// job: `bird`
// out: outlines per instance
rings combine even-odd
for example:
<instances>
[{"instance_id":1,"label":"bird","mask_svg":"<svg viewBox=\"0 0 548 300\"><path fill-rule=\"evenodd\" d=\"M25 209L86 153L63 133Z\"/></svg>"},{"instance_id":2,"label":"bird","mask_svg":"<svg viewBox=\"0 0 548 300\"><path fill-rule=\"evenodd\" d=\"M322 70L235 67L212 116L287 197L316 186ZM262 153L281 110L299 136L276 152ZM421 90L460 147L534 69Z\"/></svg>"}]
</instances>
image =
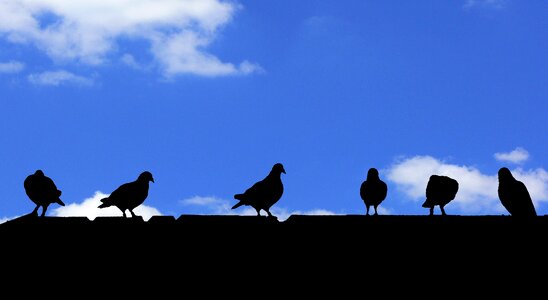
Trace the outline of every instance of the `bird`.
<instances>
[{"instance_id":1,"label":"bird","mask_svg":"<svg viewBox=\"0 0 548 300\"><path fill-rule=\"evenodd\" d=\"M433 215L434 206L439 204L442 214L442 215L446 215L444 208L450 201L454 199L458 191L459 185L457 181L449 177L445 176L431 175L428 182L426 189L426 199L422 206L426 208L430 208L430 215Z\"/></svg>"},{"instance_id":2,"label":"bird","mask_svg":"<svg viewBox=\"0 0 548 300\"><path fill-rule=\"evenodd\" d=\"M537 216L535 208L530 195L524 183L515 179L509 169L505 167L499 169L498 174L498 179L499 183L498 188L498 195L502 204L511 215L515 217L532 217Z\"/></svg>"},{"instance_id":3,"label":"bird","mask_svg":"<svg viewBox=\"0 0 548 300\"><path fill-rule=\"evenodd\" d=\"M371 205L373 206L375 211L374 215L378 215L377 206L386 198L387 194L387 187L386 183L379 178L379 174L378 170L374 168L370 168L368 171L366 180L361 184L360 191L360 195L362 199L366 206L366 215L369 215L369 210Z\"/></svg>"},{"instance_id":4,"label":"bird","mask_svg":"<svg viewBox=\"0 0 548 300\"><path fill-rule=\"evenodd\" d=\"M273 217L270 211L271 206L278 202L282 196L284 189L281 179L281 173L286 174L284 167L280 162L273 165L273 167L269 174L262 180L256 183L243 193L234 195L235 200L236 199L240 201L231 208L235 209L243 205L247 205L252 207L257 211L257 215L260 216L260 211L261 209L266 211L269 217Z\"/></svg>"},{"instance_id":5,"label":"bird","mask_svg":"<svg viewBox=\"0 0 548 300\"><path fill-rule=\"evenodd\" d=\"M65 206L65 204L60 198L62 192L58 190L55 184L52 179L44 175L43 170L36 170L34 174L28 175L24 181L24 185L25 191L28 197L37 205L35 209L31 212L31 215L37 215L37 212L40 206L42 206L42 212L41 217L44 217L48 207L51 203L56 203L62 206Z\"/></svg>"},{"instance_id":6,"label":"bird","mask_svg":"<svg viewBox=\"0 0 548 300\"><path fill-rule=\"evenodd\" d=\"M136 216L133 210L144 202L148 195L149 187L149 182L154 182L153 175L147 171L141 173L135 181L123 184L115 190L107 197L100 200L103 203L97 207L100 208L104 208L112 206L115 206L121 210L123 214L123 217L127 217L125 211L129 210L133 218Z\"/></svg>"}]
</instances>

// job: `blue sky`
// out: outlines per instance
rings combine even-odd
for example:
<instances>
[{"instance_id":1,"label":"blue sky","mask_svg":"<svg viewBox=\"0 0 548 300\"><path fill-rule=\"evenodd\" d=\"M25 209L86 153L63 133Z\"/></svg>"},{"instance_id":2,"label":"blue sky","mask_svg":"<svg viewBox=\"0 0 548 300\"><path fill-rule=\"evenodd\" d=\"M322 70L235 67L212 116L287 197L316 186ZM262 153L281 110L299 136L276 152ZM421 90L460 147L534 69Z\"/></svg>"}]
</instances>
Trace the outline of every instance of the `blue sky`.
<instances>
[{"instance_id":1,"label":"blue sky","mask_svg":"<svg viewBox=\"0 0 548 300\"><path fill-rule=\"evenodd\" d=\"M98 198L149 169L156 179L141 214L250 213L244 208L230 212L234 196L265 176L276 161L284 164L287 174L282 177L286 191L273 212L285 216L292 213L325 213L364 214L365 208L358 191L369 167L377 167L390 190L380 213L403 214L428 214L421 206L428 177L432 174L449 175L461 182L456 199L445 208L449 214L505 214L496 194L498 168L506 166L527 185L540 215L548 212L547 132L548 64L548 12L545 1L479 0L447 1L236 1L204 0L110 1L84 0L75 5L72 1L32 0L25 1L7 0L0 3L0 152L1 162L0 219L29 213L35 206L24 194L23 179L40 168L55 181L68 206L60 210L52 204L48 215L95 215Z\"/></svg>"}]
</instances>

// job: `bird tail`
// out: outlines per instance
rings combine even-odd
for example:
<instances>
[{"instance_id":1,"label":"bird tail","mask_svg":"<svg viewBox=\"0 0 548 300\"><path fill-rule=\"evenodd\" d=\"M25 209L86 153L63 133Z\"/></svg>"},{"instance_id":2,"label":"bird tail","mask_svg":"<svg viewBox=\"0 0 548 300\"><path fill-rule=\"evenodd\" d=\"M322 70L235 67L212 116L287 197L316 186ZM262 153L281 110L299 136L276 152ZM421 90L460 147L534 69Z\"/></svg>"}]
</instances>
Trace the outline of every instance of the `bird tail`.
<instances>
[{"instance_id":1,"label":"bird tail","mask_svg":"<svg viewBox=\"0 0 548 300\"><path fill-rule=\"evenodd\" d=\"M245 204L244 202L244 198L243 196L245 195L241 194L237 194L233 196L235 197L234 198L241 201L237 203L237 204L232 207L232 209L235 209Z\"/></svg>"},{"instance_id":2,"label":"bird tail","mask_svg":"<svg viewBox=\"0 0 548 300\"><path fill-rule=\"evenodd\" d=\"M111 206L110 200L107 196L107 198L104 198L100 200L103 203L97 207L100 208L105 208Z\"/></svg>"}]
</instances>

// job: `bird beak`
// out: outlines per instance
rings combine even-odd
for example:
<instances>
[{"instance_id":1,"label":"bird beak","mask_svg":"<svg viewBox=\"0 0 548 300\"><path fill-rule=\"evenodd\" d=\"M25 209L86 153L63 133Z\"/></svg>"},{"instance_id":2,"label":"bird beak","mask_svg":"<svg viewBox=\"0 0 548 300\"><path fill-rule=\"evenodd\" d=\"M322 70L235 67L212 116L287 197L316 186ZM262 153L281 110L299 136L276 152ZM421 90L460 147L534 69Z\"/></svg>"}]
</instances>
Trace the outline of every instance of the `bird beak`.
<instances>
[{"instance_id":1,"label":"bird beak","mask_svg":"<svg viewBox=\"0 0 548 300\"><path fill-rule=\"evenodd\" d=\"M155 183L153 178L151 178L151 182Z\"/></svg>"},{"instance_id":2,"label":"bird beak","mask_svg":"<svg viewBox=\"0 0 548 300\"><path fill-rule=\"evenodd\" d=\"M285 169L282 169L282 173L286 174Z\"/></svg>"}]
</instances>

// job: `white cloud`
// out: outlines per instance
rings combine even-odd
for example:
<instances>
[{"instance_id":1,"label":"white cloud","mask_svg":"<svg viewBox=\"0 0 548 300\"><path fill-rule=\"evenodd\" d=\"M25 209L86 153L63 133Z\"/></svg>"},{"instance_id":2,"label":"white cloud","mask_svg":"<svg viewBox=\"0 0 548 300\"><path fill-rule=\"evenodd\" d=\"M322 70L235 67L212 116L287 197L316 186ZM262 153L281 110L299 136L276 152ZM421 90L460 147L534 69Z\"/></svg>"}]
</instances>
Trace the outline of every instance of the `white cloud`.
<instances>
[{"instance_id":1,"label":"white cloud","mask_svg":"<svg viewBox=\"0 0 548 300\"><path fill-rule=\"evenodd\" d=\"M77 75L64 70L60 70L56 71L47 71L42 73L32 74L28 75L28 80L34 84L41 85L58 86L64 84L74 84L84 86L89 86L93 85L93 80L88 78Z\"/></svg>"},{"instance_id":2,"label":"white cloud","mask_svg":"<svg viewBox=\"0 0 548 300\"><path fill-rule=\"evenodd\" d=\"M508 0L466 0L464 6L462 6L466 9L468 9L476 7L491 8L500 9L504 7L507 1Z\"/></svg>"},{"instance_id":3,"label":"white cloud","mask_svg":"<svg viewBox=\"0 0 548 300\"><path fill-rule=\"evenodd\" d=\"M528 151L520 147L517 147L517 148L510 152L506 153L503 152L494 154L495 159L500 161L509 162L516 164L518 164L524 162L529 159L529 155Z\"/></svg>"},{"instance_id":4,"label":"white cloud","mask_svg":"<svg viewBox=\"0 0 548 300\"><path fill-rule=\"evenodd\" d=\"M4 62L0 62L0 73L16 73L20 72L24 69L25 65L21 62L10 60L12 61Z\"/></svg>"},{"instance_id":5,"label":"white cloud","mask_svg":"<svg viewBox=\"0 0 548 300\"><path fill-rule=\"evenodd\" d=\"M240 6L233 1L215 0L39 0L2 0L0 4L0 36L4 36L9 42L33 45L42 50L53 59L60 62L74 61L92 65L101 64L108 60L108 56L116 51L120 40L143 40L150 43L150 50L165 76L170 76L185 73L208 76L243 74L259 71L258 67L248 68L254 64L244 62L238 67L231 63L223 62L215 56L206 52L205 48L211 44L222 27L231 21Z\"/></svg>"},{"instance_id":6,"label":"white cloud","mask_svg":"<svg viewBox=\"0 0 548 300\"><path fill-rule=\"evenodd\" d=\"M447 163L430 156L416 156L398 161L390 167L387 173L387 178L396 184L396 188L415 201L424 201L426 186L430 175L444 175L456 179L459 183L459 190L453 202L462 213L474 213L497 214L505 212L498 198L498 179L497 174L491 175L484 174L476 168L471 166L461 166ZM535 204L548 201L548 174L544 169L528 170L517 169L512 171L515 178L524 182L528 189Z\"/></svg>"},{"instance_id":7,"label":"white cloud","mask_svg":"<svg viewBox=\"0 0 548 300\"><path fill-rule=\"evenodd\" d=\"M0 218L0 224L1 224L16 218L17 217L4 217Z\"/></svg>"},{"instance_id":8,"label":"white cloud","mask_svg":"<svg viewBox=\"0 0 548 300\"><path fill-rule=\"evenodd\" d=\"M93 221L97 216L122 216L122 212L116 207L98 208L101 203L100 200L110 195L97 191L92 197L84 199L82 203L73 203L55 208L52 212L52 216L66 217L84 216ZM134 209L134 213L139 216L142 216L145 221L148 221L152 216L161 215L160 211L153 207L152 207L143 204ZM126 211L126 215L130 216L130 212Z\"/></svg>"},{"instance_id":9,"label":"white cloud","mask_svg":"<svg viewBox=\"0 0 548 300\"><path fill-rule=\"evenodd\" d=\"M227 200L209 196L208 197L194 196L194 197L179 201L183 206L196 206L202 208L207 214L220 215L248 215L252 216L256 215L256 211L252 207L244 206L233 211L231 208L237 202L230 202ZM274 205L271 209L271 213L279 219L277 220L284 221L292 215L334 215L337 213L323 209L315 209L307 211L291 211L285 208L281 208ZM265 211L261 211L261 215L265 215Z\"/></svg>"},{"instance_id":10,"label":"white cloud","mask_svg":"<svg viewBox=\"0 0 548 300\"><path fill-rule=\"evenodd\" d=\"M127 53L123 55L122 55L121 59L122 63L123 63L128 66L135 69L142 69L142 67L135 59L133 55Z\"/></svg>"}]
</instances>

